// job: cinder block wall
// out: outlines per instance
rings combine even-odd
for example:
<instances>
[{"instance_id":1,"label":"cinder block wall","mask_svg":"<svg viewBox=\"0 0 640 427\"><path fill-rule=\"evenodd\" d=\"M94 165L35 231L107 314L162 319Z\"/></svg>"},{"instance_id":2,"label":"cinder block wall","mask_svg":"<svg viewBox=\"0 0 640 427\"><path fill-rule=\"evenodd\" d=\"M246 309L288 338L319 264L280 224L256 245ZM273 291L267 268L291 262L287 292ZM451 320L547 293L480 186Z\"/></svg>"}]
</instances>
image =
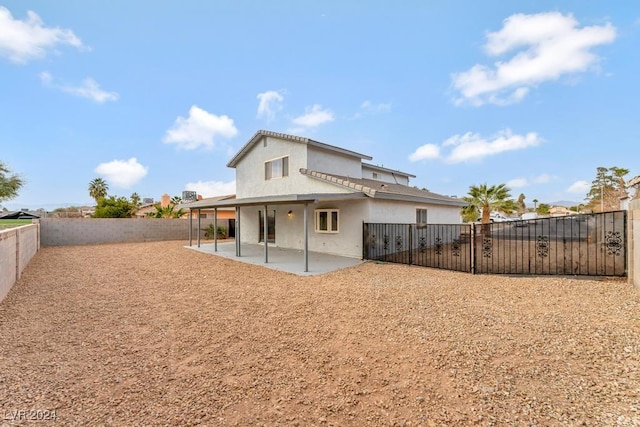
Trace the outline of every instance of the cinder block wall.
<instances>
[{"instance_id":1,"label":"cinder block wall","mask_svg":"<svg viewBox=\"0 0 640 427\"><path fill-rule=\"evenodd\" d=\"M629 283L633 284L636 288L640 290L640 199L631 201L628 213L628 266L628 277Z\"/></svg>"},{"instance_id":2,"label":"cinder block wall","mask_svg":"<svg viewBox=\"0 0 640 427\"><path fill-rule=\"evenodd\" d=\"M157 241L174 240L182 240L187 241L189 237L189 219L159 219L141 218L121 219L99 218L45 218L40 220L41 228L41 245L46 246L99 244L104 243ZM201 221L201 239L204 239L205 230L215 220L204 217ZM193 240L197 239L197 219L193 219ZM223 225L220 220L218 225Z\"/></svg>"},{"instance_id":3,"label":"cinder block wall","mask_svg":"<svg viewBox=\"0 0 640 427\"><path fill-rule=\"evenodd\" d=\"M0 302L4 299L9 292L11 288L20 277L22 273L39 248L39 224L33 224L0 231Z\"/></svg>"}]
</instances>

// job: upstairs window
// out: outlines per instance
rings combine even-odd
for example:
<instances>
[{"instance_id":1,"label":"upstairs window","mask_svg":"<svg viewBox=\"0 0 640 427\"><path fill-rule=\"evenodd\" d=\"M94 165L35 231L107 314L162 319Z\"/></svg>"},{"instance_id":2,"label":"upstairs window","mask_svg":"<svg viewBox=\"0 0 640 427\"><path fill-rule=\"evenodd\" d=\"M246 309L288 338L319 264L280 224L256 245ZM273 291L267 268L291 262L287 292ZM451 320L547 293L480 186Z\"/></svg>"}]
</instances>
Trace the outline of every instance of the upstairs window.
<instances>
[{"instance_id":1,"label":"upstairs window","mask_svg":"<svg viewBox=\"0 0 640 427\"><path fill-rule=\"evenodd\" d=\"M426 209L416 209L416 223L419 224L426 224L427 222L427 216L428 210Z\"/></svg>"},{"instance_id":2,"label":"upstairs window","mask_svg":"<svg viewBox=\"0 0 640 427\"><path fill-rule=\"evenodd\" d=\"M315 233L339 233L339 209L316 209L315 212Z\"/></svg>"},{"instance_id":3,"label":"upstairs window","mask_svg":"<svg viewBox=\"0 0 640 427\"><path fill-rule=\"evenodd\" d=\"M289 165L288 156L265 162L265 180L270 180L276 178L288 177Z\"/></svg>"}]
</instances>

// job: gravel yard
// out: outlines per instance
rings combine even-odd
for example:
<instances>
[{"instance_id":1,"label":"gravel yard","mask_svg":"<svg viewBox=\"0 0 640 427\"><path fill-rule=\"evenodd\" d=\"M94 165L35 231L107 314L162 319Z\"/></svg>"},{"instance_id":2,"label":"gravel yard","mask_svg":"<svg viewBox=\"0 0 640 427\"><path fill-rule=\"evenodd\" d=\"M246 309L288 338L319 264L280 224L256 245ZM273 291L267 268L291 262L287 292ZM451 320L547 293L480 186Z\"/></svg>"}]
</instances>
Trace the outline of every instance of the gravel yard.
<instances>
[{"instance_id":1,"label":"gravel yard","mask_svg":"<svg viewBox=\"0 0 640 427\"><path fill-rule=\"evenodd\" d=\"M182 247L182 242L149 243L44 248L38 253L0 307L0 410L7 419L20 410L54 411L58 421L40 421L36 425L319 425L424 425L640 425L640 294L623 280L579 280L550 277L531 278L468 274L401 265L369 263L319 276L301 277L200 253Z\"/></svg>"}]
</instances>

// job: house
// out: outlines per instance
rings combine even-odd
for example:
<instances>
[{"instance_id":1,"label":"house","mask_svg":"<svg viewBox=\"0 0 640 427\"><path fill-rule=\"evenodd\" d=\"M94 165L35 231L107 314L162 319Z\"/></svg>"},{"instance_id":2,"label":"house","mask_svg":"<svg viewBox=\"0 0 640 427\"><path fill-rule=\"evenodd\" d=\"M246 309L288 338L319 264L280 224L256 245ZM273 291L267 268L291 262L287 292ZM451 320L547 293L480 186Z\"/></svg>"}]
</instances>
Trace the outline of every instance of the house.
<instances>
[{"instance_id":1,"label":"house","mask_svg":"<svg viewBox=\"0 0 640 427\"><path fill-rule=\"evenodd\" d=\"M204 200L180 205L191 210L235 208L236 254L240 256L242 243L264 243L265 235L268 243L280 247L304 250L305 254L312 251L357 258L362 257L363 222L393 223L456 224L461 222L460 209L466 203L456 198L441 195L409 186L409 181L414 175L404 172L367 163L372 160L370 156L303 137L261 130L250 139L228 163L227 167L236 168L236 199L213 201ZM265 259L268 251L268 244L265 248Z\"/></svg>"},{"instance_id":2,"label":"house","mask_svg":"<svg viewBox=\"0 0 640 427\"><path fill-rule=\"evenodd\" d=\"M19 211L5 212L0 212L0 219L40 219L40 212L35 213L23 210Z\"/></svg>"},{"instance_id":3,"label":"house","mask_svg":"<svg viewBox=\"0 0 640 427\"><path fill-rule=\"evenodd\" d=\"M552 217L566 216L574 213L566 207L564 206L551 206L549 210L549 215Z\"/></svg>"}]
</instances>

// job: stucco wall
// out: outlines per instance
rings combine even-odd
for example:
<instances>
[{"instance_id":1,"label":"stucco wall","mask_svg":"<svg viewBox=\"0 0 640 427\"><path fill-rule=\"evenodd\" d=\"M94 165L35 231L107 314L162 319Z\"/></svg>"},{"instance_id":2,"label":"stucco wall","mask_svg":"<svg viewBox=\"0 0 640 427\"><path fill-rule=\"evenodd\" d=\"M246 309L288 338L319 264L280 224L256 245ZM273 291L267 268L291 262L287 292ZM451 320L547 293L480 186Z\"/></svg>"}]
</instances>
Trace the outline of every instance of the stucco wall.
<instances>
[{"instance_id":1,"label":"stucco wall","mask_svg":"<svg viewBox=\"0 0 640 427\"><path fill-rule=\"evenodd\" d=\"M123 242L136 242L174 240L188 240L189 234L189 219L143 219L139 218L125 219L112 219L108 218L92 219L75 219L45 218L40 220L41 228L41 242L42 246L63 245L78 245ZM201 219L201 238L204 238L204 233L209 224L213 224L213 219ZM197 239L197 220L193 219L193 238Z\"/></svg>"},{"instance_id":2,"label":"stucco wall","mask_svg":"<svg viewBox=\"0 0 640 427\"><path fill-rule=\"evenodd\" d=\"M630 201L630 209L628 213L628 281L640 290L640 199Z\"/></svg>"},{"instance_id":3,"label":"stucco wall","mask_svg":"<svg viewBox=\"0 0 640 427\"><path fill-rule=\"evenodd\" d=\"M236 195L237 199L244 198L305 193L345 193L350 191L308 177L299 173L300 168L307 168L307 148L306 144L268 137L266 147L262 141L254 145L252 149L246 154L236 167ZM265 162L289 155L289 176L265 180Z\"/></svg>"},{"instance_id":4,"label":"stucco wall","mask_svg":"<svg viewBox=\"0 0 640 427\"><path fill-rule=\"evenodd\" d=\"M403 185L409 185L409 178L405 176L397 175L395 177L390 173L371 168L363 164L362 169L362 178L374 179L385 182L402 184ZM375 172L377 177L372 176Z\"/></svg>"},{"instance_id":5,"label":"stucco wall","mask_svg":"<svg viewBox=\"0 0 640 427\"><path fill-rule=\"evenodd\" d=\"M307 157L307 169L324 173L357 178L362 178L362 173L361 159L356 157L339 154L339 153L323 150L309 145Z\"/></svg>"},{"instance_id":6,"label":"stucco wall","mask_svg":"<svg viewBox=\"0 0 640 427\"><path fill-rule=\"evenodd\" d=\"M381 200L369 200L369 213L365 220L366 222L379 223L416 223L416 209L428 209L427 222L433 224L459 224L461 220L459 207L405 202L397 202Z\"/></svg>"},{"instance_id":7,"label":"stucco wall","mask_svg":"<svg viewBox=\"0 0 640 427\"><path fill-rule=\"evenodd\" d=\"M0 301L2 301L16 281L20 278L22 273L39 248L39 237L38 224L33 224L0 231Z\"/></svg>"}]
</instances>

